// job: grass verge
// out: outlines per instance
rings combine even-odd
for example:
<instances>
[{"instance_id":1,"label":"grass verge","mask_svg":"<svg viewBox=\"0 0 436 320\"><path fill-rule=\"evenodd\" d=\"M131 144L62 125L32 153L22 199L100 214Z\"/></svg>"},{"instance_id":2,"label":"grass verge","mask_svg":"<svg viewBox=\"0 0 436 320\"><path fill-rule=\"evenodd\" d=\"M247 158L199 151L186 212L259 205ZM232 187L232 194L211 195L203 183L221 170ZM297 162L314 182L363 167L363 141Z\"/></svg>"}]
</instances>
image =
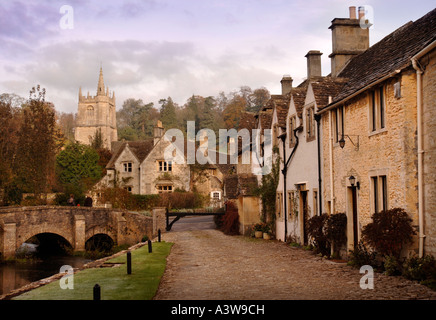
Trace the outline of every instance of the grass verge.
<instances>
[{"instance_id":1,"label":"grass verge","mask_svg":"<svg viewBox=\"0 0 436 320\"><path fill-rule=\"evenodd\" d=\"M155 294L166 266L166 259L170 251L173 244L166 242L153 242L153 253L148 253L148 246L146 245L131 252L132 256L132 274L127 274L126 254L121 255L106 262L111 263L123 263L120 265L111 267L84 269L74 274L73 283L75 288L71 289L61 289L59 280L25 293L12 299L15 300L93 300L93 288L95 284L99 284L101 288L101 300L151 300Z\"/></svg>"}]
</instances>

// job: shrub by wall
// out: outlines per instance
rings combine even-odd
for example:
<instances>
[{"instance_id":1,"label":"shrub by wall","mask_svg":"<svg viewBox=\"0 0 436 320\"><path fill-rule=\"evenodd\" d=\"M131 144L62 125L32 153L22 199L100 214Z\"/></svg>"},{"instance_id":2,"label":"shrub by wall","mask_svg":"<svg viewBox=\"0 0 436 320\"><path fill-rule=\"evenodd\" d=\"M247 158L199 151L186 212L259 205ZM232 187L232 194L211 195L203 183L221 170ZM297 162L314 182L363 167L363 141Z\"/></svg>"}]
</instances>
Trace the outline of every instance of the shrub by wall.
<instances>
[{"instance_id":1,"label":"shrub by wall","mask_svg":"<svg viewBox=\"0 0 436 320\"><path fill-rule=\"evenodd\" d=\"M314 246L317 251L323 255L330 255L330 245L328 242L325 231L325 226L328 219L328 214L324 214L320 216L314 216L307 221L307 232L310 237L312 237Z\"/></svg>"},{"instance_id":2,"label":"shrub by wall","mask_svg":"<svg viewBox=\"0 0 436 320\"><path fill-rule=\"evenodd\" d=\"M103 203L110 203L114 209L115 208L137 211L149 211L154 207L165 207L169 209L174 209L197 208L202 206L204 199L200 194L193 192L178 192L157 194L143 195L132 194L123 188L106 188L101 191L101 197L100 201Z\"/></svg>"},{"instance_id":3,"label":"shrub by wall","mask_svg":"<svg viewBox=\"0 0 436 320\"><path fill-rule=\"evenodd\" d=\"M372 218L372 222L365 226L362 231L362 240L369 245L378 253L383 256L393 256L399 258L404 245L412 242L413 237L416 233L412 225L412 220L404 209L397 208L373 214Z\"/></svg>"},{"instance_id":4,"label":"shrub by wall","mask_svg":"<svg viewBox=\"0 0 436 320\"><path fill-rule=\"evenodd\" d=\"M309 236L312 237L315 248L318 252L329 257L332 245L336 254L337 254L340 249L346 242L346 231L347 221L346 214L342 213L329 215L325 214L319 216L315 216L309 219L307 223L307 231Z\"/></svg>"},{"instance_id":5,"label":"shrub by wall","mask_svg":"<svg viewBox=\"0 0 436 320\"><path fill-rule=\"evenodd\" d=\"M220 219L219 224L221 225L219 229L225 233L225 234L232 235L239 235L239 228L240 226L238 210L237 206L233 203L231 202L227 202L226 205L226 213L222 216L222 219Z\"/></svg>"}]
</instances>

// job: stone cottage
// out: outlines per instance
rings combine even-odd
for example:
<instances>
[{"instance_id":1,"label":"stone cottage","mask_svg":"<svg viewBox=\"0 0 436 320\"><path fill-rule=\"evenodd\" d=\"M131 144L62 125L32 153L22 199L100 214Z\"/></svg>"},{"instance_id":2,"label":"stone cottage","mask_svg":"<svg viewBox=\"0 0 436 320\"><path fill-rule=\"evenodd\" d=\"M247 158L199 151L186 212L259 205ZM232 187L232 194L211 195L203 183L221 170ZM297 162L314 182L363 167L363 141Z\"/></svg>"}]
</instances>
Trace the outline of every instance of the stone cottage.
<instances>
[{"instance_id":1,"label":"stone cottage","mask_svg":"<svg viewBox=\"0 0 436 320\"><path fill-rule=\"evenodd\" d=\"M177 189L189 191L191 187L190 167L187 163L183 152L181 152L183 146L180 146L180 153L184 159L181 161L174 161L168 160L165 156L165 149L172 143L164 138L164 128L159 120L154 129L154 137L143 141L128 141L115 142L113 145L113 155L106 167L107 173L105 177L98 183L97 187L102 186L114 187L115 186L121 187L135 194L154 194L172 192Z\"/></svg>"},{"instance_id":2,"label":"stone cottage","mask_svg":"<svg viewBox=\"0 0 436 320\"><path fill-rule=\"evenodd\" d=\"M434 105L434 48L436 33L436 9L416 21L407 23L369 48L369 30L361 27L352 7L349 19L333 19L331 27L333 52L330 56L332 63L331 78L336 79L342 78L345 82L336 95L332 94L328 104L319 108L322 130L322 192L325 210L330 213L345 212L348 218L347 237L347 249L353 249L360 239L363 226L371 222L372 213L398 207L403 208L408 212L419 232L418 240L410 249L423 255L425 232L432 230L430 225L427 229L424 223L425 204L432 208L430 199L425 200L425 190L431 198L431 188L434 184L434 158L431 165L432 139L431 110ZM427 211L427 221L432 221L435 212ZM430 153L424 156L424 140ZM429 242L434 244L434 236L428 235ZM426 66L424 79L420 78Z\"/></svg>"}]
</instances>

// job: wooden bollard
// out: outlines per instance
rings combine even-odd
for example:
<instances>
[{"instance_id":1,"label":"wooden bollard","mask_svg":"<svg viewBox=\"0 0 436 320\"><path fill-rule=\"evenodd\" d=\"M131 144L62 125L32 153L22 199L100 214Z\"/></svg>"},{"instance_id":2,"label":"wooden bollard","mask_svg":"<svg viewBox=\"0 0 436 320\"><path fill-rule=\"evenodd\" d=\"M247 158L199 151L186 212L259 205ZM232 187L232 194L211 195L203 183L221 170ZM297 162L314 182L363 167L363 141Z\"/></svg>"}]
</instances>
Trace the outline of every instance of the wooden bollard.
<instances>
[{"instance_id":1,"label":"wooden bollard","mask_svg":"<svg viewBox=\"0 0 436 320\"><path fill-rule=\"evenodd\" d=\"M151 240L148 240L148 249L149 253L152 253L152 244Z\"/></svg>"},{"instance_id":2,"label":"wooden bollard","mask_svg":"<svg viewBox=\"0 0 436 320\"><path fill-rule=\"evenodd\" d=\"M131 268L132 270L131 263L131 252L129 251L127 251L127 274L129 274L130 275L132 271Z\"/></svg>"},{"instance_id":3,"label":"wooden bollard","mask_svg":"<svg viewBox=\"0 0 436 320\"><path fill-rule=\"evenodd\" d=\"M93 300L96 301L102 300L101 299L101 288L98 284L95 284L94 288L93 286Z\"/></svg>"},{"instance_id":4,"label":"wooden bollard","mask_svg":"<svg viewBox=\"0 0 436 320\"><path fill-rule=\"evenodd\" d=\"M158 229L158 242L161 242L161 231L162 230Z\"/></svg>"}]
</instances>

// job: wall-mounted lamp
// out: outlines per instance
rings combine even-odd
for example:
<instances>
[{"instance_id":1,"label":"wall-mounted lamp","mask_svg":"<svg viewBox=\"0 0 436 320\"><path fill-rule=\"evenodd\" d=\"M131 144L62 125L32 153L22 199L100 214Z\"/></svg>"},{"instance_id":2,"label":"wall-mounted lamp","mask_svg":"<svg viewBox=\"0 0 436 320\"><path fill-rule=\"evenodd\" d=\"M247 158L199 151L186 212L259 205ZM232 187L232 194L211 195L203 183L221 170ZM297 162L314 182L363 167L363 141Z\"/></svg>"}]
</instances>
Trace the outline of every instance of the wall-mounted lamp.
<instances>
[{"instance_id":1,"label":"wall-mounted lamp","mask_svg":"<svg viewBox=\"0 0 436 320\"><path fill-rule=\"evenodd\" d=\"M357 152L359 149L360 144L359 141L359 136L357 135L353 135L351 136L356 137L357 142L355 144L353 141L350 136L351 135L342 135L342 139L340 141L339 139L339 144L342 149L345 147L345 138L346 136L355 147Z\"/></svg>"},{"instance_id":2,"label":"wall-mounted lamp","mask_svg":"<svg viewBox=\"0 0 436 320\"><path fill-rule=\"evenodd\" d=\"M354 176L350 176L349 179L349 180L351 187L354 187L356 184L357 189L360 189L360 183L358 180L356 183L356 178Z\"/></svg>"}]
</instances>

